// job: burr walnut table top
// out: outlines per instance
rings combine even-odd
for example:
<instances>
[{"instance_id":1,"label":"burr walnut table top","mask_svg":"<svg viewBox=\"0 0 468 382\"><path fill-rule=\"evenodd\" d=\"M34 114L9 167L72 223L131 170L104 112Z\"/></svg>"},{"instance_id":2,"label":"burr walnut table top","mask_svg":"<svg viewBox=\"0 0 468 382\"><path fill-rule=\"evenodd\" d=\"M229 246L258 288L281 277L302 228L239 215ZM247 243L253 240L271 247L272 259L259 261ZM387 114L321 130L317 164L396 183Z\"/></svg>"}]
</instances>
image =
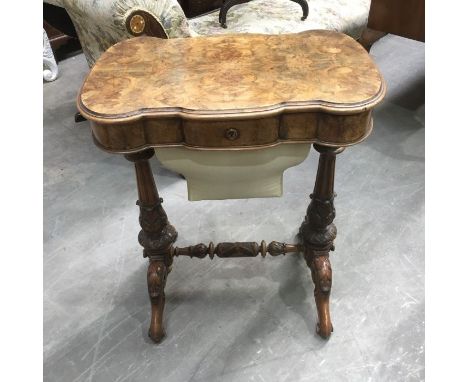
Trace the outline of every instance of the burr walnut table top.
<instances>
[{"instance_id":1,"label":"burr walnut table top","mask_svg":"<svg viewBox=\"0 0 468 382\"><path fill-rule=\"evenodd\" d=\"M185 146L202 149L231 148L235 149L274 145L279 143L314 142L331 146L346 146L363 140L372 130L371 109L382 100L385 93L385 84L379 71L366 51L353 39L341 33L319 30L296 34L274 35L256 35L248 34L176 39L161 39L149 37L140 37L121 42L108 49L95 64L84 83L78 98L78 107L82 115L90 121L96 143L106 150L117 152L130 152L157 146Z\"/></svg>"}]
</instances>

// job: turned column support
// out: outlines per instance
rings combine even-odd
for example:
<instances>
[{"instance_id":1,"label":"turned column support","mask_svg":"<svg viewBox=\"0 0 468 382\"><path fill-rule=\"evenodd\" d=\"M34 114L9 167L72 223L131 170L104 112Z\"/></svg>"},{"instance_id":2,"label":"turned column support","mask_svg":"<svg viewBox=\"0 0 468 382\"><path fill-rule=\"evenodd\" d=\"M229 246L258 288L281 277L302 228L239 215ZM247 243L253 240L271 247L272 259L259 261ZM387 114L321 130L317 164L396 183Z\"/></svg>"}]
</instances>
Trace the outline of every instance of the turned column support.
<instances>
[{"instance_id":1,"label":"turned column support","mask_svg":"<svg viewBox=\"0 0 468 382\"><path fill-rule=\"evenodd\" d=\"M169 222L166 214L162 206L163 201L159 196L154 179L149 160L154 154L154 149L149 149L139 152L125 155L126 159L134 163L138 190L138 199L137 204L140 209L139 221L142 228L138 236L139 243L144 247L143 256L149 258L149 264L147 274L148 291L151 304L151 321L148 335L157 343L161 341L165 335L163 323L163 314L165 302L165 295L164 291L166 280L172 264L171 248L177 237L177 233L175 229Z\"/></svg>"},{"instance_id":2,"label":"turned column support","mask_svg":"<svg viewBox=\"0 0 468 382\"><path fill-rule=\"evenodd\" d=\"M314 294L318 314L317 333L323 338L328 338L333 330L329 309L329 300L332 283L332 270L329 258L329 252L334 250L333 242L336 237L337 232L333 221L335 217L334 198L334 180L336 155L342 152L345 148L334 148L314 144L314 147L320 154L314 190L310 196L311 200L303 223L300 229L300 235L303 243L305 260L311 271L313 281L315 285Z\"/></svg>"}]
</instances>

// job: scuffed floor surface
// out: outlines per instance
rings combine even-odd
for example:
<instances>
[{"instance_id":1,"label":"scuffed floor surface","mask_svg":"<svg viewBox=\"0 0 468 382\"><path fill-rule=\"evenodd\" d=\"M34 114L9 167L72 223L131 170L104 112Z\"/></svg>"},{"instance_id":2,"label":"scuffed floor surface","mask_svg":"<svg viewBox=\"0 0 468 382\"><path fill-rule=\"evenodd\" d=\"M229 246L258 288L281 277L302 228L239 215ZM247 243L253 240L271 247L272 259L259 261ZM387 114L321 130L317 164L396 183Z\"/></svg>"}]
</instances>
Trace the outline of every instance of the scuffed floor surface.
<instances>
[{"instance_id":1,"label":"scuffed floor surface","mask_svg":"<svg viewBox=\"0 0 468 382\"><path fill-rule=\"evenodd\" d=\"M59 79L44 86L44 380L61 382L96 381L188 381L197 382L292 381L420 381L424 379L424 44L388 35L373 47L372 53L385 76L389 89L387 99L375 112L375 131L366 142L348 149L337 157L336 202L338 235L332 255L333 279L331 312L335 331L327 343L315 335L316 315L311 277L303 259L297 255L249 259L176 259L166 287L167 297L165 319L168 337L158 346L151 343L147 335L149 320L149 303L146 287L146 262L136 238L139 230L136 187L132 165L122 157L99 151L93 144L87 122L74 124L76 94L88 69L82 55L59 62ZM318 155L312 150L305 162L285 172L284 196L280 198L220 201L187 202L185 181L151 161L166 211L179 233L178 246L201 242L278 240L292 242L305 213L313 187Z\"/></svg>"}]
</instances>

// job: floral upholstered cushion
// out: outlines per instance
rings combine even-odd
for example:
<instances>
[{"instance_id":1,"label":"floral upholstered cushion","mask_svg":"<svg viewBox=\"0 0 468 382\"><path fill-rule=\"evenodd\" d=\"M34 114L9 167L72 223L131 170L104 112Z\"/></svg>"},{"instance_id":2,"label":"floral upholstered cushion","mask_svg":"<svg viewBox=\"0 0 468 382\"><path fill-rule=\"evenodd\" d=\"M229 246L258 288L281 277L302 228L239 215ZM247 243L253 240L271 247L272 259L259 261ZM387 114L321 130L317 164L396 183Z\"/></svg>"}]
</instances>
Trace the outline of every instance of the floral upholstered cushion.
<instances>
[{"instance_id":1,"label":"floral upholstered cushion","mask_svg":"<svg viewBox=\"0 0 468 382\"><path fill-rule=\"evenodd\" d=\"M219 10L190 20L189 24L192 31L199 35L205 35L229 33L256 33L273 34L292 33L316 29L323 29L339 31L358 39L366 26L370 7L370 0L308 0L309 14L306 20L301 21L302 11L300 5L290 0L253 0L248 3L235 6L230 9L227 14L227 28L222 28L219 23Z\"/></svg>"},{"instance_id":2,"label":"floral upholstered cushion","mask_svg":"<svg viewBox=\"0 0 468 382\"><path fill-rule=\"evenodd\" d=\"M46 2L64 7L72 20L76 30L85 55L89 65L92 66L102 53L117 42L133 37L126 29L126 20L131 13L137 10L142 10L152 15L161 25L169 38L186 37L191 36L187 19L180 6L176 0L43 0Z\"/></svg>"}]
</instances>

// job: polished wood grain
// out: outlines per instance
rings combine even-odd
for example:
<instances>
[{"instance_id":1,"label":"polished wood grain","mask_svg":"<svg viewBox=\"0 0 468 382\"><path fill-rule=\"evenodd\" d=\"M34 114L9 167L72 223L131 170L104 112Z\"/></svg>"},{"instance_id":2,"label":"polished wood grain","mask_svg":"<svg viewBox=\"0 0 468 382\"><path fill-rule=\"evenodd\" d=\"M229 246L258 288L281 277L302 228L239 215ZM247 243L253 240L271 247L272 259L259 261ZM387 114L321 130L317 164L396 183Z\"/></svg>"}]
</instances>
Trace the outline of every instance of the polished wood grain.
<instances>
[{"instance_id":1,"label":"polished wood grain","mask_svg":"<svg viewBox=\"0 0 468 382\"><path fill-rule=\"evenodd\" d=\"M110 48L96 63L82 87L78 100L78 107L83 116L90 120L96 143L105 150L124 153L135 152L146 148L171 145L214 149L219 148L244 149L248 147L270 146L282 143L308 142L340 147L357 143L366 138L372 128L370 110L381 101L385 93L385 84L378 69L361 45L346 35L329 31L310 31L299 34L279 35L237 35L163 40L146 36L121 42ZM237 139L227 139L226 132L233 128L238 130Z\"/></svg>"},{"instance_id":2,"label":"polished wood grain","mask_svg":"<svg viewBox=\"0 0 468 382\"><path fill-rule=\"evenodd\" d=\"M235 35L166 40L147 37L122 41L103 54L91 71L82 88L78 103L82 113L86 118L101 122L134 120L143 117L176 115L194 119L233 118L273 115L282 110L300 111L321 110L337 113L350 113L364 111L379 102L383 95L382 77L372 60L363 48L349 36L332 31L310 31L298 34L272 35Z\"/></svg>"}]
</instances>

